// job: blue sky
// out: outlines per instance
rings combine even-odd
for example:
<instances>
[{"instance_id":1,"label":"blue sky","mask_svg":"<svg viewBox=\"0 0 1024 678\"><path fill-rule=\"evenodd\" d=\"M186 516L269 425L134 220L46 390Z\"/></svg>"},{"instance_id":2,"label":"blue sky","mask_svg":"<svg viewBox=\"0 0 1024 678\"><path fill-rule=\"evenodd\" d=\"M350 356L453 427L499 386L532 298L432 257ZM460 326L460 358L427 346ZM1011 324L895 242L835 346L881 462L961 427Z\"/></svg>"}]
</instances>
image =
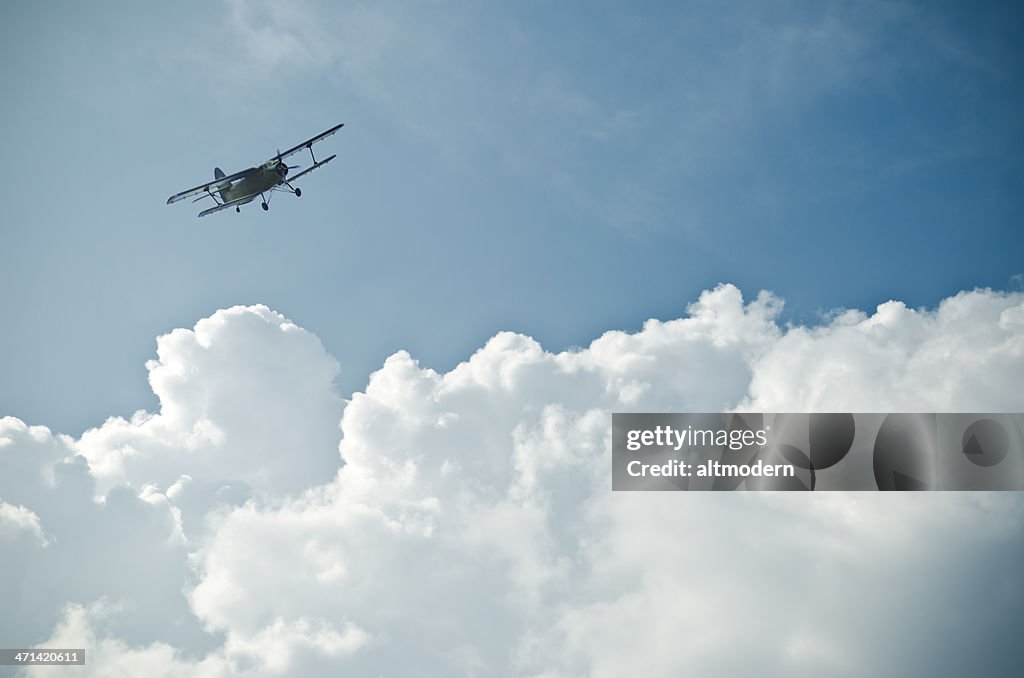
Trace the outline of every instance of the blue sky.
<instances>
[{"instance_id":1,"label":"blue sky","mask_svg":"<svg viewBox=\"0 0 1024 678\"><path fill-rule=\"evenodd\" d=\"M867 309L892 298L920 307L973 287L1013 288L1024 272L1021 36L1023 12L1013 3L734 3L597 4L541 3L288 4L273 10L240 4L6 3L0 11L5 162L0 227L2 308L0 412L76 434L107 416L155 406L144 363L155 356L155 337L234 304L265 303L317 334L342 366L338 387L345 398L396 349L407 349L426 366L448 370L500 329L529 333L551 351L588 343L606 329L637 329L647 317L677 318L702 290L731 281L752 298L763 287L786 299L785 319L808 324L840 306ZM266 215L256 207L197 220L192 204L165 205L166 196L210 178L215 165L230 172L250 165L338 122L347 126L317 151L340 154L331 166L308 177L300 201L279 194Z\"/></svg>"},{"instance_id":2,"label":"blue sky","mask_svg":"<svg viewBox=\"0 0 1024 678\"><path fill-rule=\"evenodd\" d=\"M1020 579L1024 502L1020 493L746 493L739 495L611 492L607 469L611 411L1021 412L1024 400L1023 115L1020 4L864 2L483 3L232 0L212 3L0 3L4 170L0 193L0 580L16 583L0 592L0 634L14 647L88 647L87 675L201 676L368 675L676 676L681 666L698 675L963 675L965 667L1021 675L1015 634L1024 604ZM268 213L253 205L197 220L198 204L165 205L168 195L258 162L341 121L347 126L316 150L339 158L304 180L302 199L277 194Z\"/></svg>"}]
</instances>

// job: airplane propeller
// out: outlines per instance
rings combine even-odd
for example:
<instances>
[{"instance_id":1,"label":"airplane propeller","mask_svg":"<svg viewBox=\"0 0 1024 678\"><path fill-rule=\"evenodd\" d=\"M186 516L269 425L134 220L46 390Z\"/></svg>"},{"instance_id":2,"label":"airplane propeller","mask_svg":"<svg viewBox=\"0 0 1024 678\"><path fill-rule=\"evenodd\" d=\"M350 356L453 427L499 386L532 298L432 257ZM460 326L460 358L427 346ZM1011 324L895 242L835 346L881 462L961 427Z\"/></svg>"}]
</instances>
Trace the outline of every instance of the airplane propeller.
<instances>
[{"instance_id":1,"label":"airplane propeller","mask_svg":"<svg viewBox=\"0 0 1024 678\"><path fill-rule=\"evenodd\" d=\"M277 162L275 170L281 177L285 176L289 170L298 168L300 166L291 166L287 165L282 161L280 148L277 151Z\"/></svg>"}]
</instances>

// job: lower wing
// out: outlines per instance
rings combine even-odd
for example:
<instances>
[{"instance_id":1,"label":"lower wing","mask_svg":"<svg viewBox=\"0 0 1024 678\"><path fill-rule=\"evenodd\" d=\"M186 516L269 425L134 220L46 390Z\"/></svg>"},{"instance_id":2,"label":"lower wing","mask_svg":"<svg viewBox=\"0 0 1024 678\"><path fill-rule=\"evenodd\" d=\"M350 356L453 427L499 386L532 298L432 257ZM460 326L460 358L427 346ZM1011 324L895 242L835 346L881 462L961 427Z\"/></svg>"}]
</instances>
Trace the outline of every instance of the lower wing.
<instances>
[{"instance_id":1,"label":"lower wing","mask_svg":"<svg viewBox=\"0 0 1024 678\"><path fill-rule=\"evenodd\" d=\"M336 154L316 163L315 164L292 177L288 178L288 182L294 181L314 170L325 165L336 157Z\"/></svg>"},{"instance_id":2,"label":"lower wing","mask_svg":"<svg viewBox=\"0 0 1024 678\"><path fill-rule=\"evenodd\" d=\"M199 213L197 217L202 217L222 210L234 206L239 206L255 200L256 195L248 195L216 206L205 210Z\"/></svg>"}]
</instances>

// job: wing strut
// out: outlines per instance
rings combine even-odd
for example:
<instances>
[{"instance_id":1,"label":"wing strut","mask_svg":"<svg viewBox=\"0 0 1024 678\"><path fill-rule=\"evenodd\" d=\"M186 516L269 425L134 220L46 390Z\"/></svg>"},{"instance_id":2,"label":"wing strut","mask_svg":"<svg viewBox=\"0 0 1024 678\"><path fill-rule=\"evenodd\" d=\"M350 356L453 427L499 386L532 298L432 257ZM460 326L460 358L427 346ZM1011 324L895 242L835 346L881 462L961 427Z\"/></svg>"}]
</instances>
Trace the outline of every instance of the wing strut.
<instances>
[{"instance_id":1,"label":"wing strut","mask_svg":"<svg viewBox=\"0 0 1024 678\"><path fill-rule=\"evenodd\" d=\"M332 135L344 126L344 122L329 129L324 132L304 141L297 145L283 152L279 152L273 159L282 160L290 156L295 153L299 152L304 148L308 148L312 153L312 145L315 144Z\"/></svg>"},{"instance_id":2,"label":"wing strut","mask_svg":"<svg viewBox=\"0 0 1024 678\"><path fill-rule=\"evenodd\" d=\"M330 156L324 160L319 162L297 174L294 176L289 178L289 182L295 181L312 171L321 167L329 162L338 156L335 154Z\"/></svg>"}]
</instances>

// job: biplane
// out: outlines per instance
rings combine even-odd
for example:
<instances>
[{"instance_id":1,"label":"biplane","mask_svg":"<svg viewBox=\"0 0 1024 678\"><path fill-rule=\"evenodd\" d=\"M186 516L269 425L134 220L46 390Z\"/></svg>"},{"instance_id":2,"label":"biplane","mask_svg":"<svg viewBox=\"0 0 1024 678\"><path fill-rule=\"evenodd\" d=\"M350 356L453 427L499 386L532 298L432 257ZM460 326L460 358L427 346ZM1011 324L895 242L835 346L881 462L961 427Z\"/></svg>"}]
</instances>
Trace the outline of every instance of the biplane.
<instances>
[{"instance_id":1,"label":"biplane","mask_svg":"<svg viewBox=\"0 0 1024 678\"><path fill-rule=\"evenodd\" d=\"M232 207L240 213L240 207L260 197L263 211L269 209L269 196L278 191L291 193L298 197L302 194L301 189L292 185L293 182L333 160L336 154L317 162L313 150L313 145L334 134L345 124L342 123L283 152L279 151L275 156L259 165L228 175L219 168L214 169L214 180L173 195L166 202L170 204L195 196L193 203L210 197L217 205L199 212L198 218ZM289 178L289 171L300 167L286 165L285 159L304 150L310 151L312 165Z\"/></svg>"}]
</instances>

